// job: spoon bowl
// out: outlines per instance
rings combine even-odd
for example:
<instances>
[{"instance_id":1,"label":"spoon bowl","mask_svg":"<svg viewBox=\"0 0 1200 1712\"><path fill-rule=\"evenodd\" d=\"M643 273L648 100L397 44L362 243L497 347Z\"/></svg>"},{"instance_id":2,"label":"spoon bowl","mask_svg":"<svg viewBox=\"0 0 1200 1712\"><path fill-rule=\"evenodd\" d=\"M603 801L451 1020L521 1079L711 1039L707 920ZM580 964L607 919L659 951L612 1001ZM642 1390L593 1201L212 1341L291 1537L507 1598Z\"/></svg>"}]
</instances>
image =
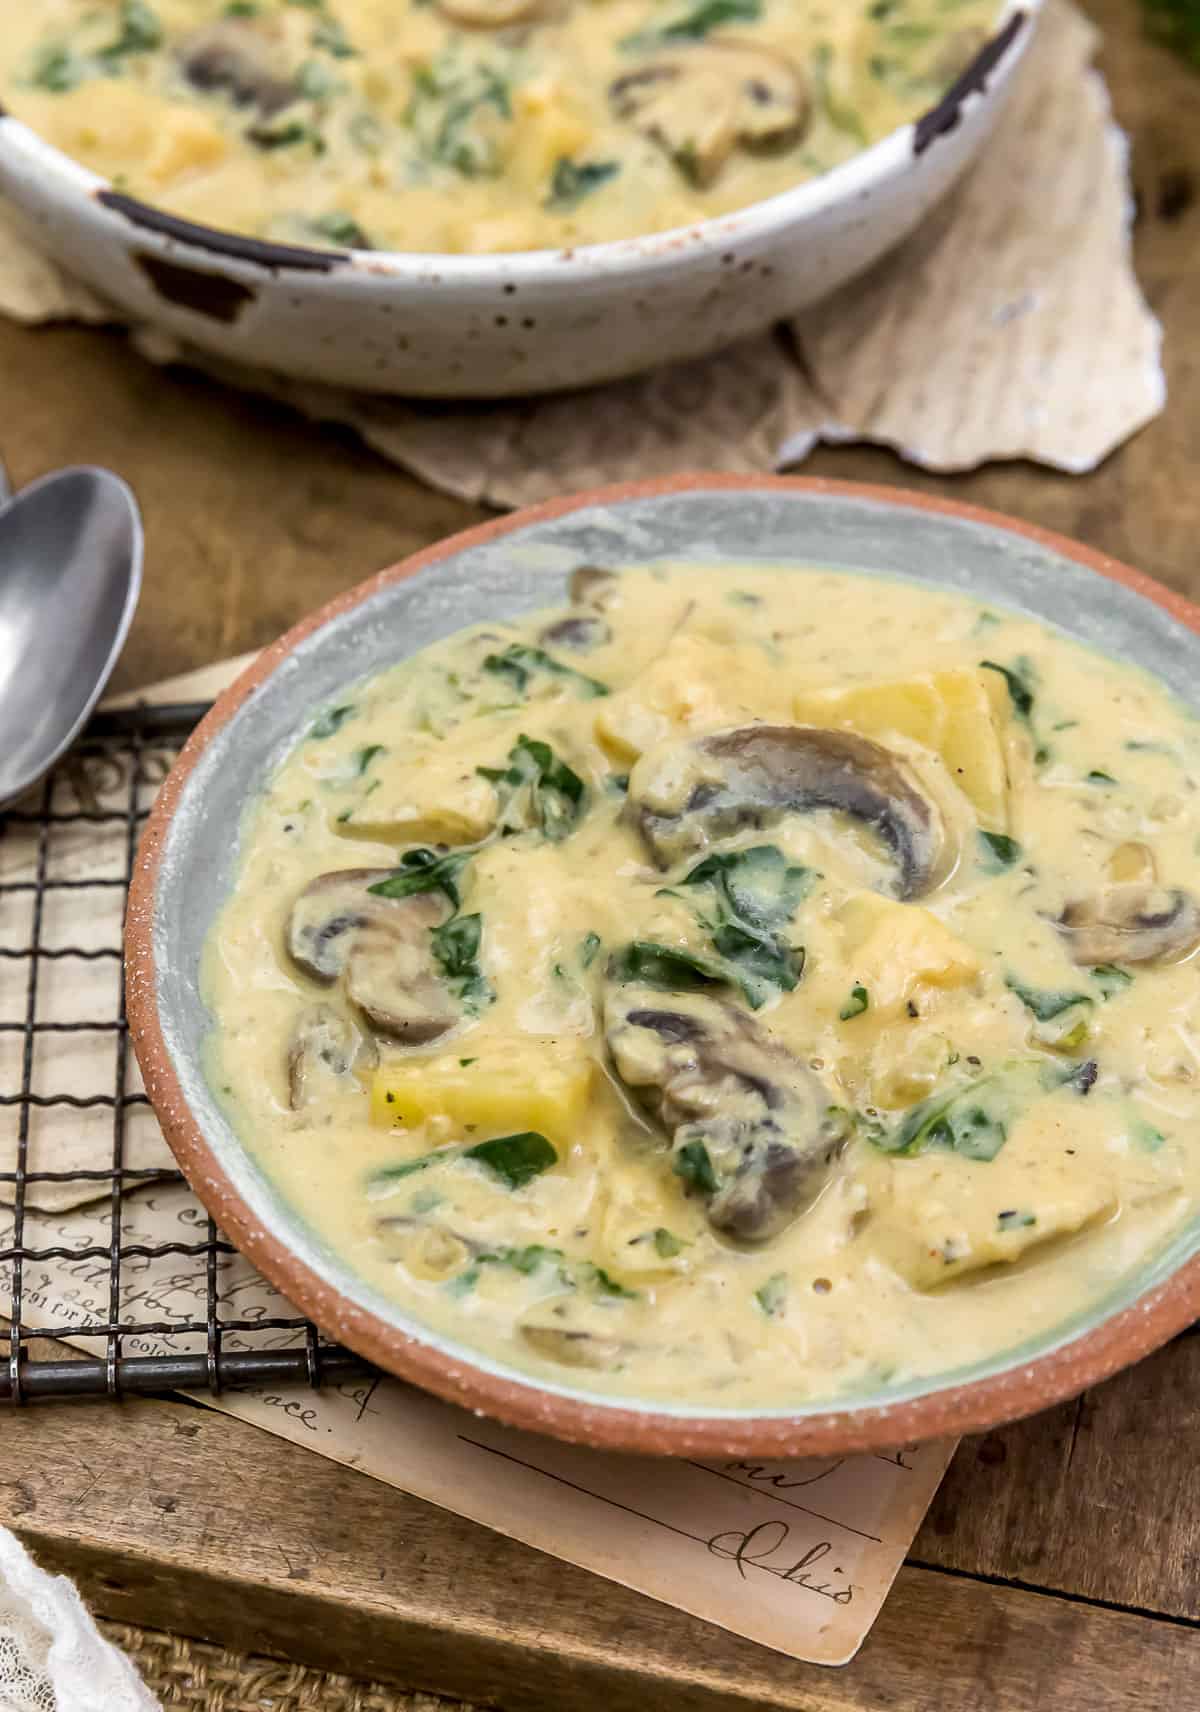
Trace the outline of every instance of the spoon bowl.
<instances>
[{"instance_id":1,"label":"spoon bowl","mask_svg":"<svg viewBox=\"0 0 1200 1712\"><path fill-rule=\"evenodd\" d=\"M125 641L141 589L143 535L138 507L126 483L103 469L84 467L55 472L36 482L0 507L0 805L12 801L44 775L74 741L98 701Z\"/></svg>"}]
</instances>

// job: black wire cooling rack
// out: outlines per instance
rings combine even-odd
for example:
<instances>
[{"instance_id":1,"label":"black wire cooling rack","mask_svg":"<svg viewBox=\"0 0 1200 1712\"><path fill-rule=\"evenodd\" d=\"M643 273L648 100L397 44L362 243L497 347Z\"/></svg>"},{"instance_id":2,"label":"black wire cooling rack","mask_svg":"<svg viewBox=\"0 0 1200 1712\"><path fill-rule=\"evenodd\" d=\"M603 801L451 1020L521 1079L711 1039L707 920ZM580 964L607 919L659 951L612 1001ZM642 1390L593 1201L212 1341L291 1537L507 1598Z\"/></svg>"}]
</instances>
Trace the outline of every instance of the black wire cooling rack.
<instances>
[{"instance_id":1,"label":"black wire cooling rack","mask_svg":"<svg viewBox=\"0 0 1200 1712\"><path fill-rule=\"evenodd\" d=\"M205 704L175 704L100 713L37 794L0 817L0 952L9 973L25 974L23 1016L0 1021L0 1034L18 1045L0 1076L0 1135L10 1124L1 1199L11 1203L11 1234L0 1252L0 1277L12 1280L7 1356L0 1355L0 1397L15 1404L34 1399L290 1384L317 1386L363 1372L359 1358L323 1340L314 1325L300 1317L239 1318L226 1314L218 1283L219 1267L235 1250L194 1202L196 1240L130 1244L123 1231L125 1197L150 1184L183 1186L182 1174L159 1166L133 1169L127 1162L127 1134L133 1109L148 1105L144 1092L129 1090L131 1068L121 969L120 924L142 823L170 759L207 708ZM37 1114L110 1115L111 1150L104 1168L79 1170L31 1169L31 1125ZM173 1258L203 1268L203 1317L165 1320L124 1308L123 1267ZM111 1043L111 1093L45 1091L34 1074L40 1041L65 1034ZM46 1020L39 1008L47 968L69 959L114 967L111 1015ZM38 1186L93 1193L106 1211L107 1242L84 1246L39 1243L36 1233ZM40 1317L30 1325L34 1268L62 1261L98 1267L100 1312ZM43 929L58 892L87 892L100 920L106 910L115 924L112 945L45 944ZM88 839L90 828L120 849L116 872L75 877L57 872L56 841ZM43 1339L89 1340L93 1353L64 1359L32 1347ZM131 1339L188 1342L186 1353L128 1354L124 1346ZM13 867L3 859L19 845L26 858Z\"/></svg>"}]
</instances>

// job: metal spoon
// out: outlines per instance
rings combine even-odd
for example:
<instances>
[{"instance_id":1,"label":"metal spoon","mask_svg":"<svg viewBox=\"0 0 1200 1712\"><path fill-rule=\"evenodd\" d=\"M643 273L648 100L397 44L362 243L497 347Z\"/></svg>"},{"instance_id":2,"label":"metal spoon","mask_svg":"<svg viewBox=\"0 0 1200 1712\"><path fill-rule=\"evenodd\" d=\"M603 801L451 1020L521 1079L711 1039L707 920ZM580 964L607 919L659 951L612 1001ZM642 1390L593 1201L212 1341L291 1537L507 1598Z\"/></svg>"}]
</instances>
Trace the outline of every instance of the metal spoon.
<instances>
[{"instance_id":1,"label":"metal spoon","mask_svg":"<svg viewBox=\"0 0 1200 1712\"><path fill-rule=\"evenodd\" d=\"M118 477L100 468L72 468L46 476L14 496L0 466L0 805L13 800L44 775L75 740L98 700L126 640L141 588L143 536L139 512L131 491Z\"/></svg>"}]
</instances>

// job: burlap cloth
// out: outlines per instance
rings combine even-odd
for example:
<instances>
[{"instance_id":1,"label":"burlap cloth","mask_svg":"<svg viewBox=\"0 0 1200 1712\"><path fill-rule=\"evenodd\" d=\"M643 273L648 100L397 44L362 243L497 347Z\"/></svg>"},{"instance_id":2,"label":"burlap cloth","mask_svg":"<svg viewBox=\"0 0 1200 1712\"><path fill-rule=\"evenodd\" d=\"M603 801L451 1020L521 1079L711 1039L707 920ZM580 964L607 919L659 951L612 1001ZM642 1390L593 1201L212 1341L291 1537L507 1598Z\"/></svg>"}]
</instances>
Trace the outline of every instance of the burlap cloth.
<instances>
[{"instance_id":1,"label":"burlap cloth","mask_svg":"<svg viewBox=\"0 0 1200 1712\"><path fill-rule=\"evenodd\" d=\"M192 1712L476 1712L475 1708L423 1693L412 1693L272 1659L236 1653L213 1645L113 1622L99 1622L104 1636L128 1655L164 1708L185 1708Z\"/></svg>"}]
</instances>

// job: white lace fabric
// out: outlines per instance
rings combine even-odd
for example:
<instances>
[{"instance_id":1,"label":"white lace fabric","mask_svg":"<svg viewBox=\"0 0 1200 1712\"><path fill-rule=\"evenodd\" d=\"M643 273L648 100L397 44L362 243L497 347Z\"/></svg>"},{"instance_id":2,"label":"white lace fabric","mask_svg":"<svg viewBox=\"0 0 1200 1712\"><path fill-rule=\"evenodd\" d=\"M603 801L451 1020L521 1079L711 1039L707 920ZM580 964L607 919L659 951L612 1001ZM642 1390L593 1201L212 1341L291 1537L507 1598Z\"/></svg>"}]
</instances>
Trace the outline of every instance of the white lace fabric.
<instances>
[{"instance_id":1,"label":"white lace fabric","mask_svg":"<svg viewBox=\"0 0 1200 1712\"><path fill-rule=\"evenodd\" d=\"M101 1637L72 1583L62 1577L54 1577L40 1570L12 1534L0 1527L0 1712L161 1712L160 1703L145 1687L129 1660Z\"/></svg>"}]
</instances>

